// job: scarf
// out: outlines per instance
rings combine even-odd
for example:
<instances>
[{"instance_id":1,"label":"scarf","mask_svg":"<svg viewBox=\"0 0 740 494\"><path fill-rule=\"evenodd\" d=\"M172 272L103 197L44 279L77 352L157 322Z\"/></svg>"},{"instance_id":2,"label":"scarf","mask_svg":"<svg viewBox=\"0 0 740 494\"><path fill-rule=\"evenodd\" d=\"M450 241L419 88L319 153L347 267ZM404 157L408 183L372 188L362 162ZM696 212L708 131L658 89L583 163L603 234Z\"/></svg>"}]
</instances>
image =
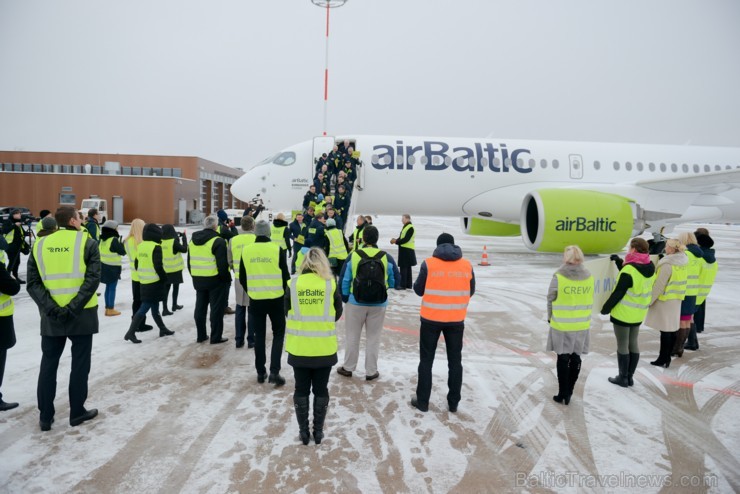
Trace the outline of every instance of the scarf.
<instances>
[{"instance_id":1,"label":"scarf","mask_svg":"<svg viewBox=\"0 0 740 494\"><path fill-rule=\"evenodd\" d=\"M631 253L628 253L625 259L625 264L648 264L651 262L649 253L642 253L635 252Z\"/></svg>"}]
</instances>

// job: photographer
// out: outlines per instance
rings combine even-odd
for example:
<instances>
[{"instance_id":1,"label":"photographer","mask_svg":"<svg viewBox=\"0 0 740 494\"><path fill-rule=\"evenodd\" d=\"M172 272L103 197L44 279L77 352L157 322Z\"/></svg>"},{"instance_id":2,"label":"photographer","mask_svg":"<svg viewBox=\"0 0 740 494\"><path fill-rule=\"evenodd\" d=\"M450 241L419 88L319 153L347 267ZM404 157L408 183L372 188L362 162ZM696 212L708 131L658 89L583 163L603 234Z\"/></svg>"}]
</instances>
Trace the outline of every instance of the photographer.
<instances>
[{"instance_id":1,"label":"photographer","mask_svg":"<svg viewBox=\"0 0 740 494\"><path fill-rule=\"evenodd\" d=\"M20 263L21 253L28 255L30 251L28 244L24 241L25 233L22 227L21 212L16 209L11 214L2 227L2 233L8 245L6 252L8 261L7 268L14 278L21 284L27 283L19 278L18 271Z\"/></svg>"}]
</instances>

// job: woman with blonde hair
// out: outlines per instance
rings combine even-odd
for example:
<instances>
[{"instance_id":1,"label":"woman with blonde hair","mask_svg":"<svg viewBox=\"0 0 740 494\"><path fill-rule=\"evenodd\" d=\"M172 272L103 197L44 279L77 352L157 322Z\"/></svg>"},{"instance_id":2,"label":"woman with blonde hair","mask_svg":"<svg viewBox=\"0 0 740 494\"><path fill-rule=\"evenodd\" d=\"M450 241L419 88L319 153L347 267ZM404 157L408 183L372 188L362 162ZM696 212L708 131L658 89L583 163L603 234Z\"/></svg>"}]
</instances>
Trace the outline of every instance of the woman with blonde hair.
<instances>
[{"instance_id":1,"label":"woman with blonde hair","mask_svg":"<svg viewBox=\"0 0 740 494\"><path fill-rule=\"evenodd\" d=\"M589 350L591 317L594 295L594 279L590 272L583 266L584 256L582 251L576 244L564 248L563 263L553 277L548 290L547 301L548 321L550 325L546 350L555 352L558 356L556 366L559 389L558 394L552 397L554 401L568 405L581 369L581 354L587 354Z\"/></svg>"},{"instance_id":2,"label":"woman with blonde hair","mask_svg":"<svg viewBox=\"0 0 740 494\"><path fill-rule=\"evenodd\" d=\"M342 300L326 256L321 249L315 247L309 249L298 269L298 276L293 279L285 296L285 303L287 318L285 347L288 354L288 364L293 367L295 380L294 405L301 441L306 446L309 441L309 399L311 388L314 394L313 407L313 432L315 444L320 444L323 438L323 428L329 403L328 382L332 367L337 363L337 342L335 322L342 316Z\"/></svg>"},{"instance_id":3,"label":"woman with blonde hair","mask_svg":"<svg viewBox=\"0 0 740 494\"><path fill-rule=\"evenodd\" d=\"M137 218L132 221L129 233L124 240L124 245L129 262L131 272L132 290L133 299L132 306L133 315L137 312L142 303L140 291L140 279L135 267L138 253L138 246L143 240L143 233L145 222L141 219ZM147 331L153 329L153 326L146 324L145 316L137 331Z\"/></svg>"},{"instance_id":4,"label":"woman with blonde hair","mask_svg":"<svg viewBox=\"0 0 740 494\"><path fill-rule=\"evenodd\" d=\"M674 346L672 352L672 356L682 357L684 350L684 346L691 330L693 323L693 317L696 310L696 299L699 292L699 279L703 262L703 251L699 246L694 233L688 232L683 232L678 235L678 241L686 247L686 253L688 261L687 283L685 297L681 305L680 316L680 325Z\"/></svg>"},{"instance_id":5,"label":"woman with blonde hair","mask_svg":"<svg viewBox=\"0 0 740 494\"><path fill-rule=\"evenodd\" d=\"M647 326L660 331L660 348L658 358L650 364L668 368L671 362L671 352L674 346L678 329L682 302L685 295L687 283L688 258L684 252L686 247L676 239L667 239L665 250L666 255L658 262L656 280L653 286L651 301L644 323Z\"/></svg>"}]
</instances>

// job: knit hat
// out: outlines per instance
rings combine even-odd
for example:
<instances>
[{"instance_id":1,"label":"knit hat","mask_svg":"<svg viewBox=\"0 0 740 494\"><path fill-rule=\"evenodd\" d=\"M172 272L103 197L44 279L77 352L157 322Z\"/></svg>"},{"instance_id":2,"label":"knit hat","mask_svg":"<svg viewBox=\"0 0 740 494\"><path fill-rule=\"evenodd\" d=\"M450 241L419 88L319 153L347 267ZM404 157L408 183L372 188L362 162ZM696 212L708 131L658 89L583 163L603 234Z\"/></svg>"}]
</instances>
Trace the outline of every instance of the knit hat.
<instances>
[{"instance_id":1,"label":"knit hat","mask_svg":"<svg viewBox=\"0 0 740 494\"><path fill-rule=\"evenodd\" d=\"M256 223L255 230L255 236L262 236L271 237L271 229L270 225L267 221L261 220Z\"/></svg>"},{"instance_id":2,"label":"knit hat","mask_svg":"<svg viewBox=\"0 0 740 494\"><path fill-rule=\"evenodd\" d=\"M324 195L320 193L319 195L318 193L318 200L320 201L324 200Z\"/></svg>"},{"instance_id":3,"label":"knit hat","mask_svg":"<svg viewBox=\"0 0 740 494\"><path fill-rule=\"evenodd\" d=\"M221 209L217 211L217 216L220 221L227 222L228 220L228 214L222 209Z\"/></svg>"},{"instance_id":4,"label":"knit hat","mask_svg":"<svg viewBox=\"0 0 740 494\"><path fill-rule=\"evenodd\" d=\"M442 244L454 244L455 242L454 238L451 234L445 233L443 233L439 235L437 239L436 244L438 246Z\"/></svg>"},{"instance_id":5,"label":"knit hat","mask_svg":"<svg viewBox=\"0 0 740 494\"><path fill-rule=\"evenodd\" d=\"M45 217L41 220L41 224L42 230L53 230L57 228L57 223L54 217L48 216L50 217Z\"/></svg>"},{"instance_id":6,"label":"knit hat","mask_svg":"<svg viewBox=\"0 0 740 494\"><path fill-rule=\"evenodd\" d=\"M334 227L336 226L336 222L333 218L329 218L326 222L326 226L329 227Z\"/></svg>"},{"instance_id":7,"label":"knit hat","mask_svg":"<svg viewBox=\"0 0 740 494\"><path fill-rule=\"evenodd\" d=\"M118 225L118 223L114 220L108 220L101 226L104 228L109 228L114 230L117 229Z\"/></svg>"},{"instance_id":8,"label":"knit hat","mask_svg":"<svg viewBox=\"0 0 740 494\"><path fill-rule=\"evenodd\" d=\"M697 234L696 236L697 242L702 249L709 249L713 247L714 243L713 239L708 235L702 234Z\"/></svg>"},{"instance_id":9,"label":"knit hat","mask_svg":"<svg viewBox=\"0 0 740 494\"><path fill-rule=\"evenodd\" d=\"M40 218L44 218L50 214L52 212L48 210L46 210L45 209L40 211L39 216Z\"/></svg>"}]
</instances>

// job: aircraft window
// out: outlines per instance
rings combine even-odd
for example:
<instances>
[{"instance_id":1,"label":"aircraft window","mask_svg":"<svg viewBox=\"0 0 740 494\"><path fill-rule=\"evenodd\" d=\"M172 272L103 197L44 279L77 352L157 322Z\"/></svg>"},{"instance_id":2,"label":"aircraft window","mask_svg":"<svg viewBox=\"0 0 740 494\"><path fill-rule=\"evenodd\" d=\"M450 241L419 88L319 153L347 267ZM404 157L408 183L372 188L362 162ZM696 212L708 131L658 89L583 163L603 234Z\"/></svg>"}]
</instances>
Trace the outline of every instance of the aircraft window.
<instances>
[{"instance_id":1,"label":"aircraft window","mask_svg":"<svg viewBox=\"0 0 740 494\"><path fill-rule=\"evenodd\" d=\"M512 163L510 158L506 158L504 161L504 166L507 168L511 168Z\"/></svg>"},{"instance_id":2,"label":"aircraft window","mask_svg":"<svg viewBox=\"0 0 740 494\"><path fill-rule=\"evenodd\" d=\"M517 159L517 161L516 163L518 168L520 169L524 168L524 163L523 159Z\"/></svg>"},{"instance_id":3,"label":"aircraft window","mask_svg":"<svg viewBox=\"0 0 740 494\"><path fill-rule=\"evenodd\" d=\"M676 164L674 163L672 163L671 166L671 171L673 172L677 172L678 168Z\"/></svg>"},{"instance_id":4,"label":"aircraft window","mask_svg":"<svg viewBox=\"0 0 740 494\"><path fill-rule=\"evenodd\" d=\"M655 164L652 162L650 162L648 166L650 171L653 172L655 171Z\"/></svg>"},{"instance_id":5,"label":"aircraft window","mask_svg":"<svg viewBox=\"0 0 740 494\"><path fill-rule=\"evenodd\" d=\"M594 161L594 163L593 165L595 170L599 170L601 167L601 165L599 161Z\"/></svg>"},{"instance_id":6,"label":"aircraft window","mask_svg":"<svg viewBox=\"0 0 740 494\"><path fill-rule=\"evenodd\" d=\"M273 160L281 153L276 153L278 154L271 155L267 158L260 162L259 162L257 166L267 164L273 162Z\"/></svg>"},{"instance_id":7,"label":"aircraft window","mask_svg":"<svg viewBox=\"0 0 740 494\"><path fill-rule=\"evenodd\" d=\"M428 158L426 155L422 155L420 159L420 161L421 165L426 166L428 163Z\"/></svg>"},{"instance_id":8,"label":"aircraft window","mask_svg":"<svg viewBox=\"0 0 740 494\"><path fill-rule=\"evenodd\" d=\"M685 174L686 173L689 171L689 168L687 164L683 164L682 166L682 170Z\"/></svg>"},{"instance_id":9,"label":"aircraft window","mask_svg":"<svg viewBox=\"0 0 740 494\"><path fill-rule=\"evenodd\" d=\"M543 159L540 160L540 165L543 169L547 168L547 160Z\"/></svg>"},{"instance_id":10,"label":"aircraft window","mask_svg":"<svg viewBox=\"0 0 740 494\"><path fill-rule=\"evenodd\" d=\"M480 166L483 168L487 168L489 162L487 158L484 157L480 159Z\"/></svg>"},{"instance_id":11,"label":"aircraft window","mask_svg":"<svg viewBox=\"0 0 740 494\"><path fill-rule=\"evenodd\" d=\"M373 154L371 158L371 163L374 164L378 164L379 162L379 157L377 154Z\"/></svg>"},{"instance_id":12,"label":"aircraft window","mask_svg":"<svg viewBox=\"0 0 740 494\"><path fill-rule=\"evenodd\" d=\"M694 173L698 173L700 172L700 168L699 165L695 164L694 163L693 168Z\"/></svg>"},{"instance_id":13,"label":"aircraft window","mask_svg":"<svg viewBox=\"0 0 740 494\"><path fill-rule=\"evenodd\" d=\"M613 166L614 170L618 171L620 168L620 163L616 161L613 164Z\"/></svg>"},{"instance_id":14,"label":"aircraft window","mask_svg":"<svg viewBox=\"0 0 740 494\"><path fill-rule=\"evenodd\" d=\"M560 168L559 167L559 161L556 159L555 158L552 162L552 165L554 169Z\"/></svg>"},{"instance_id":15,"label":"aircraft window","mask_svg":"<svg viewBox=\"0 0 740 494\"><path fill-rule=\"evenodd\" d=\"M637 170L641 172L644 168L644 166L642 162L638 162L636 165Z\"/></svg>"},{"instance_id":16,"label":"aircraft window","mask_svg":"<svg viewBox=\"0 0 740 494\"><path fill-rule=\"evenodd\" d=\"M494 167L496 168L500 168L501 166L501 160L498 158L494 158L492 162Z\"/></svg>"},{"instance_id":17,"label":"aircraft window","mask_svg":"<svg viewBox=\"0 0 740 494\"><path fill-rule=\"evenodd\" d=\"M711 170L711 169L710 165L705 164L704 167L704 172L710 172Z\"/></svg>"},{"instance_id":18,"label":"aircraft window","mask_svg":"<svg viewBox=\"0 0 740 494\"><path fill-rule=\"evenodd\" d=\"M296 154L293 152L287 151L278 154L273 160L272 163L279 165L286 166L293 165L296 161Z\"/></svg>"},{"instance_id":19,"label":"aircraft window","mask_svg":"<svg viewBox=\"0 0 740 494\"><path fill-rule=\"evenodd\" d=\"M409 155L407 159L407 163L410 165L414 165L416 161L416 157L413 155Z\"/></svg>"},{"instance_id":20,"label":"aircraft window","mask_svg":"<svg viewBox=\"0 0 740 494\"><path fill-rule=\"evenodd\" d=\"M434 156L432 161L434 165L440 165L442 161L440 157L441 156Z\"/></svg>"},{"instance_id":21,"label":"aircraft window","mask_svg":"<svg viewBox=\"0 0 740 494\"><path fill-rule=\"evenodd\" d=\"M536 163L534 159L529 159L528 164L528 166L530 169L534 169L536 165Z\"/></svg>"},{"instance_id":22,"label":"aircraft window","mask_svg":"<svg viewBox=\"0 0 740 494\"><path fill-rule=\"evenodd\" d=\"M627 171L631 171L632 169L632 163L628 161L628 162L625 163L625 168Z\"/></svg>"},{"instance_id":23,"label":"aircraft window","mask_svg":"<svg viewBox=\"0 0 740 494\"><path fill-rule=\"evenodd\" d=\"M732 169L731 165L726 165L726 170L730 170Z\"/></svg>"},{"instance_id":24,"label":"aircraft window","mask_svg":"<svg viewBox=\"0 0 740 494\"><path fill-rule=\"evenodd\" d=\"M667 168L666 164L664 163L660 163L660 170L661 172L665 172Z\"/></svg>"},{"instance_id":25,"label":"aircraft window","mask_svg":"<svg viewBox=\"0 0 740 494\"><path fill-rule=\"evenodd\" d=\"M721 166L719 165L715 165L715 171L721 171Z\"/></svg>"},{"instance_id":26,"label":"aircraft window","mask_svg":"<svg viewBox=\"0 0 740 494\"><path fill-rule=\"evenodd\" d=\"M387 166L388 165L391 163L391 157L390 155L386 155L385 157L384 155L384 162Z\"/></svg>"},{"instance_id":27,"label":"aircraft window","mask_svg":"<svg viewBox=\"0 0 740 494\"><path fill-rule=\"evenodd\" d=\"M449 156L445 156L444 162L446 166L450 166L452 162L452 158Z\"/></svg>"},{"instance_id":28,"label":"aircraft window","mask_svg":"<svg viewBox=\"0 0 740 494\"><path fill-rule=\"evenodd\" d=\"M396 158L396 167L403 166L404 161L402 155L397 155Z\"/></svg>"}]
</instances>

